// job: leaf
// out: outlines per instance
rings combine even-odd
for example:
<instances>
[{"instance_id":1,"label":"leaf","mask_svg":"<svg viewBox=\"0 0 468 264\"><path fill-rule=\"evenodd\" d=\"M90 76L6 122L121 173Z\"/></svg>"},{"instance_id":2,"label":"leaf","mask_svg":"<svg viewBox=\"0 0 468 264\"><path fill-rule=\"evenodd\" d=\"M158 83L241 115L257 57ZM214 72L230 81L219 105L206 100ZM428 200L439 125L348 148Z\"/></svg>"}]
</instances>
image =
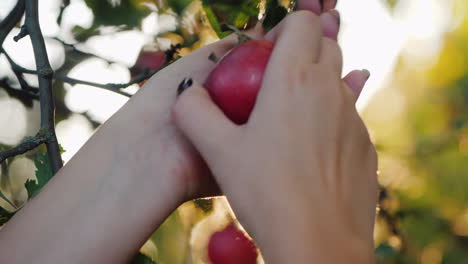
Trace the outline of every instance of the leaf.
<instances>
[{"instance_id":1,"label":"leaf","mask_svg":"<svg viewBox=\"0 0 468 264\"><path fill-rule=\"evenodd\" d=\"M219 38L222 38L223 32L222 32L220 24L218 20L211 7L209 6L205 6L204 4L203 8L205 12L206 16L212 27L214 31L215 31Z\"/></svg>"},{"instance_id":2,"label":"leaf","mask_svg":"<svg viewBox=\"0 0 468 264\"><path fill-rule=\"evenodd\" d=\"M388 259L395 256L397 253L396 249L390 246L389 244L385 243L381 243L375 250L375 254L378 259Z\"/></svg>"},{"instance_id":3,"label":"leaf","mask_svg":"<svg viewBox=\"0 0 468 264\"><path fill-rule=\"evenodd\" d=\"M199 199L193 200L194 203L196 207L202 210L206 213L208 213L213 210L213 201L212 199L208 199L202 198L204 199Z\"/></svg>"},{"instance_id":4,"label":"leaf","mask_svg":"<svg viewBox=\"0 0 468 264\"><path fill-rule=\"evenodd\" d=\"M150 13L150 10L143 5L141 5L139 1L122 0L120 1L98 0L85 0L85 1L89 8L93 11L94 17L94 25L101 26L99 25L115 26L126 25L129 27L136 27L140 25L142 19Z\"/></svg>"},{"instance_id":5,"label":"leaf","mask_svg":"<svg viewBox=\"0 0 468 264\"><path fill-rule=\"evenodd\" d=\"M178 14L179 14L193 1L191 0L168 0L168 5Z\"/></svg>"},{"instance_id":6,"label":"leaf","mask_svg":"<svg viewBox=\"0 0 468 264\"><path fill-rule=\"evenodd\" d=\"M41 188L52 178L53 174L50 164L49 157L48 159L47 153L37 153L34 161L36 168L36 176L38 183L39 187Z\"/></svg>"},{"instance_id":7,"label":"leaf","mask_svg":"<svg viewBox=\"0 0 468 264\"><path fill-rule=\"evenodd\" d=\"M278 0L267 0L266 11L265 18L263 24L264 29L269 30L273 28L275 26L287 15L288 11L287 9L278 2Z\"/></svg>"},{"instance_id":8,"label":"leaf","mask_svg":"<svg viewBox=\"0 0 468 264\"><path fill-rule=\"evenodd\" d=\"M203 7L209 22L219 37L222 38L228 35L230 31L223 31L223 27L220 25L232 25L240 29L244 29L255 24L258 19L260 4L260 0L249 0L237 1L225 0L221 1L203 0Z\"/></svg>"},{"instance_id":9,"label":"leaf","mask_svg":"<svg viewBox=\"0 0 468 264\"><path fill-rule=\"evenodd\" d=\"M4 224L10 220L11 218L15 213L16 212L10 212L1 207L0 208L0 226Z\"/></svg>"},{"instance_id":10,"label":"leaf","mask_svg":"<svg viewBox=\"0 0 468 264\"><path fill-rule=\"evenodd\" d=\"M28 193L28 198L30 199L37 195L42 188L46 185L53 176L53 175L47 153L36 153L34 162L36 167L36 179L38 180L34 180L28 179L24 185Z\"/></svg>"},{"instance_id":11,"label":"leaf","mask_svg":"<svg viewBox=\"0 0 468 264\"><path fill-rule=\"evenodd\" d=\"M38 185L36 180L28 179L25 183L24 185L26 189L28 194L28 198L30 199L34 197L38 193L40 189L39 185Z\"/></svg>"},{"instance_id":12,"label":"leaf","mask_svg":"<svg viewBox=\"0 0 468 264\"><path fill-rule=\"evenodd\" d=\"M143 254L139 252L133 259L130 264L157 264L152 259Z\"/></svg>"}]
</instances>

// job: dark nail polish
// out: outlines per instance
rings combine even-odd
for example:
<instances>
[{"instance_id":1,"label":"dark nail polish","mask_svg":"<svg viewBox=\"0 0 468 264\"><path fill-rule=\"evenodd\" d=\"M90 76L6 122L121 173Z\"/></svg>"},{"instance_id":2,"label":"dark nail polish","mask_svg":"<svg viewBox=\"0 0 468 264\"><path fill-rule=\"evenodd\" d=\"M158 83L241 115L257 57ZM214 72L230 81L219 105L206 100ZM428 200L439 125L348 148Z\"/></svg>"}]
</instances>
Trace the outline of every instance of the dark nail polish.
<instances>
[{"instance_id":1,"label":"dark nail polish","mask_svg":"<svg viewBox=\"0 0 468 264\"><path fill-rule=\"evenodd\" d=\"M184 79L179 85L177 90L177 94L179 97L179 95L193 84L193 82L192 78L184 78Z\"/></svg>"},{"instance_id":2,"label":"dark nail polish","mask_svg":"<svg viewBox=\"0 0 468 264\"><path fill-rule=\"evenodd\" d=\"M324 9L324 0L323 0L318 1L320 2L320 9L322 13Z\"/></svg>"},{"instance_id":3,"label":"dark nail polish","mask_svg":"<svg viewBox=\"0 0 468 264\"><path fill-rule=\"evenodd\" d=\"M369 79L371 74L369 70L365 69L364 69L361 71L365 74L366 78L365 76L366 81Z\"/></svg>"},{"instance_id":4,"label":"dark nail polish","mask_svg":"<svg viewBox=\"0 0 468 264\"><path fill-rule=\"evenodd\" d=\"M340 14L337 10L331 10L329 11L328 11L336 20L338 27L339 28L341 23L341 19Z\"/></svg>"}]
</instances>

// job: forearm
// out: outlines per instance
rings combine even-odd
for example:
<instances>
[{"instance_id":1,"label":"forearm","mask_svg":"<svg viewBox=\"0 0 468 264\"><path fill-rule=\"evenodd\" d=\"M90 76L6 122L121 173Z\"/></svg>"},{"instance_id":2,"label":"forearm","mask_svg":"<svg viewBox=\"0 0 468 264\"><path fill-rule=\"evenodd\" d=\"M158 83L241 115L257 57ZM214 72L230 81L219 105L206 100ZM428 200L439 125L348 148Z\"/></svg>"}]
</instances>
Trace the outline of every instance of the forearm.
<instances>
[{"instance_id":1,"label":"forearm","mask_svg":"<svg viewBox=\"0 0 468 264\"><path fill-rule=\"evenodd\" d=\"M230 199L231 204L239 219L246 229L254 238L261 251L266 263L315 263L326 264L330 263L369 264L374 263L373 242L371 238L362 236L350 222L351 217L347 217L344 212L332 212L329 207L322 210L312 210L309 198L299 199L295 194L287 197L277 196L276 200L262 198L261 192L257 192L248 200L256 202L245 206L247 198L239 202L242 208L235 206L236 202Z\"/></svg>"},{"instance_id":2,"label":"forearm","mask_svg":"<svg viewBox=\"0 0 468 264\"><path fill-rule=\"evenodd\" d=\"M127 105L99 130L64 168L60 170L39 195L27 204L6 226L0 233L0 263L29 263L32 259L37 263L123 263L133 255L155 229L181 202L171 177L177 170L168 166L173 163L165 162L167 154L171 147L166 145L164 135L158 134L158 126L164 125L153 119L151 125L137 110L137 104L129 102L134 105ZM151 154L140 151L152 149Z\"/></svg>"}]
</instances>

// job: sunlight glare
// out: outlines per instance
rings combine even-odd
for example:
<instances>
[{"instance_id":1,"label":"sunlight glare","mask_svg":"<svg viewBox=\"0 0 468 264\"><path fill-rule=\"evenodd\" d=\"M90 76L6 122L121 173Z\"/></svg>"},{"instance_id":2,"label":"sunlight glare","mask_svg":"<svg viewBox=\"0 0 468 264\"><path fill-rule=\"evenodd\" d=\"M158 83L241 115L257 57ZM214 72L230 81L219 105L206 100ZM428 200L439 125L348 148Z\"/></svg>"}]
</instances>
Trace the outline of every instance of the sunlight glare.
<instances>
[{"instance_id":1,"label":"sunlight glare","mask_svg":"<svg viewBox=\"0 0 468 264\"><path fill-rule=\"evenodd\" d=\"M63 160L66 162L70 160L73 156L86 142L93 133L93 129L90 123L86 118L81 115L77 114L72 114L69 118L58 123L56 127L56 131L58 140L62 146L66 150L62 155Z\"/></svg>"},{"instance_id":2,"label":"sunlight glare","mask_svg":"<svg viewBox=\"0 0 468 264\"><path fill-rule=\"evenodd\" d=\"M369 0L363 0L361 1L339 1L337 8L342 14L342 18L340 40L342 47L344 59L344 75L355 69L367 69L371 72L371 76L366 85L357 104L358 109L362 111L365 107L373 94L387 82L391 76L392 71L404 42L404 37L400 29L395 23L388 10L381 1Z\"/></svg>"},{"instance_id":3,"label":"sunlight glare","mask_svg":"<svg viewBox=\"0 0 468 264\"><path fill-rule=\"evenodd\" d=\"M0 126L1 130L0 137L0 143L8 145L14 145L18 143L25 136L27 123L26 112L26 108L19 100L11 98L7 95L5 91L0 90L0 109L2 109L2 113L0 116Z\"/></svg>"},{"instance_id":4,"label":"sunlight glare","mask_svg":"<svg viewBox=\"0 0 468 264\"><path fill-rule=\"evenodd\" d=\"M90 86L78 84L73 86L67 85L67 93L65 98L65 102L72 111L79 112L88 112L92 118L99 122L104 122L127 102L128 98L110 91ZM71 70L69 74L70 77L91 81L104 84L109 83L127 83L130 79L130 75L127 68L123 66L115 64L108 65L104 60L93 58L84 61Z\"/></svg>"},{"instance_id":5,"label":"sunlight glare","mask_svg":"<svg viewBox=\"0 0 468 264\"><path fill-rule=\"evenodd\" d=\"M72 0L69 6L64 10L62 21L62 25L60 31L60 37L64 40L68 42L74 42L74 38L72 32L72 27L79 26L86 29L92 26L93 20L93 15L92 11L86 4L83 0Z\"/></svg>"},{"instance_id":6,"label":"sunlight glare","mask_svg":"<svg viewBox=\"0 0 468 264\"><path fill-rule=\"evenodd\" d=\"M395 14L396 22L400 24L400 28L404 31L407 39L404 50L405 54L411 56L411 59L405 60L410 63L417 64L417 66L429 67L436 62L437 56L441 49L444 39L442 35L451 30L452 24L452 15L451 11L454 4L450 1L426 0L414 0L410 1L402 1L397 7Z\"/></svg>"}]
</instances>

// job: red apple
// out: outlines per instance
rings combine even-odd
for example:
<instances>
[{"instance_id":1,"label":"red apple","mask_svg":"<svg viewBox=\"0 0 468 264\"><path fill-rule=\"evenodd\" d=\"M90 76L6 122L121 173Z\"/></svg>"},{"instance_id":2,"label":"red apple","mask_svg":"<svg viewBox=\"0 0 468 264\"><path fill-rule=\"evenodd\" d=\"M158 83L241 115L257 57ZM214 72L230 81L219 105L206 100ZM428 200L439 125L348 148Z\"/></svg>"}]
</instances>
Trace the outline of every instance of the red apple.
<instances>
[{"instance_id":1,"label":"red apple","mask_svg":"<svg viewBox=\"0 0 468 264\"><path fill-rule=\"evenodd\" d=\"M237 124L242 124L246 123L255 104L257 95L262 83L265 70L270 56L273 50L273 43L265 40L249 40L238 45L219 61L216 67L210 74L205 82L205 86L213 100L221 109L227 117Z\"/></svg>"},{"instance_id":2,"label":"red apple","mask_svg":"<svg viewBox=\"0 0 468 264\"><path fill-rule=\"evenodd\" d=\"M165 64L166 60L166 55L164 51L158 50L147 50L143 49L140 53L134 65L130 68L131 78L133 79L138 76L144 73L146 70L151 71L159 69Z\"/></svg>"},{"instance_id":3,"label":"red apple","mask_svg":"<svg viewBox=\"0 0 468 264\"><path fill-rule=\"evenodd\" d=\"M208 245L208 255L212 264L257 264L258 251L252 240L246 236L244 232L237 228L234 224L230 224L224 229L213 234L210 239Z\"/></svg>"}]
</instances>

